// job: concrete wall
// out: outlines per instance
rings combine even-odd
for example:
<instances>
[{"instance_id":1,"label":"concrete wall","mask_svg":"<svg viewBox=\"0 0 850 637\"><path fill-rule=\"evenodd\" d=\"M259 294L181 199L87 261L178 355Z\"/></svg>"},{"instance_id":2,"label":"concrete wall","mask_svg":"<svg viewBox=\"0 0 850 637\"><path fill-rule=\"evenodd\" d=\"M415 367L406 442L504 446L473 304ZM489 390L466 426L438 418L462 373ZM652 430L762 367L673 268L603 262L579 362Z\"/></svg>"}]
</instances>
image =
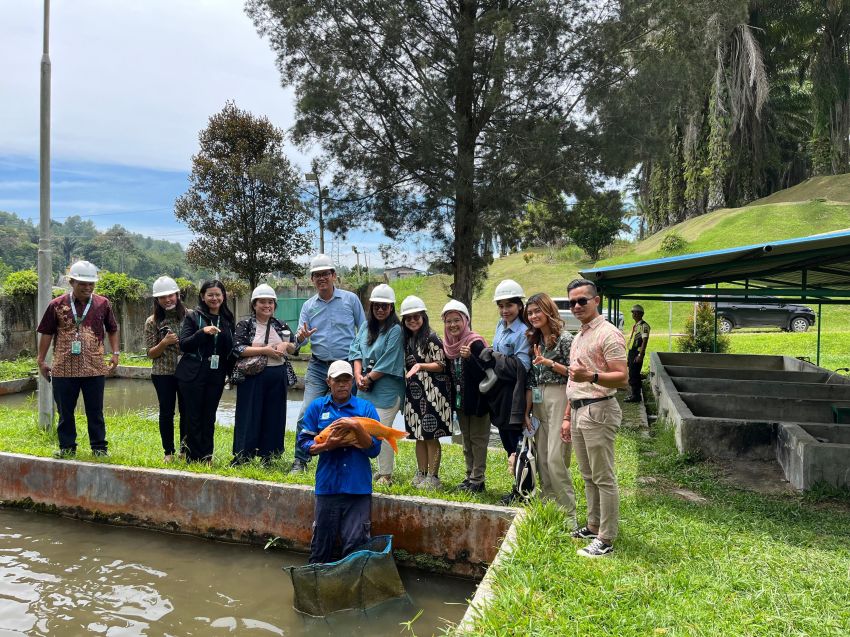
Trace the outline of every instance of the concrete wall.
<instances>
[{"instance_id":1,"label":"concrete wall","mask_svg":"<svg viewBox=\"0 0 850 637\"><path fill-rule=\"evenodd\" d=\"M796 488L804 490L810 489L820 482L836 487L850 488L850 429L850 425L817 425L790 423L781 423L778 428L775 449L777 459L790 483Z\"/></svg>"},{"instance_id":2,"label":"concrete wall","mask_svg":"<svg viewBox=\"0 0 850 637\"><path fill-rule=\"evenodd\" d=\"M21 355L35 355L37 350L36 331L37 323L35 319L36 311L36 302L35 297L16 300L0 295L0 360L12 360Z\"/></svg>"},{"instance_id":3,"label":"concrete wall","mask_svg":"<svg viewBox=\"0 0 850 637\"><path fill-rule=\"evenodd\" d=\"M105 464L58 460L3 453L0 457L0 499L4 504L41 505L80 517L244 542L261 543L272 537L280 537L282 546L308 552L313 518L314 498L312 487L281 484L176 471L125 467ZM515 514L513 509L484 505L445 502L416 497L373 495L372 534L394 534L394 548L406 551L415 565L462 576L481 577L494 558Z\"/></svg>"}]
</instances>

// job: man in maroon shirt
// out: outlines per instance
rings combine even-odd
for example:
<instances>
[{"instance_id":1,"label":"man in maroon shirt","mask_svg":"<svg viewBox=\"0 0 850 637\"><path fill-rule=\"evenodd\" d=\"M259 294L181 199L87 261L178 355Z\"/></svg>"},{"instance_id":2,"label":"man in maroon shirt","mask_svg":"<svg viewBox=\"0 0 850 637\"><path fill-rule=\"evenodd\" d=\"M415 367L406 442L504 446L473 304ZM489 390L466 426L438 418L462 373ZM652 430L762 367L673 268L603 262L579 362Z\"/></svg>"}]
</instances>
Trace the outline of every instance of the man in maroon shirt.
<instances>
[{"instance_id":1,"label":"man in maroon shirt","mask_svg":"<svg viewBox=\"0 0 850 637\"><path fill-rule=\"evenodd\" d=\"M110 373L117 366L119 358L118 328L109 301L104 297L93 293L98 270L88 261L78 261L71 266L69 276L72 292L56 298L48 306L37 329L41 335L38 348L38 363L41 374L53 385L53 393L59 415L57 430L59 441L58 457L74 456L76 449L76 429L74 412L79 395L82 390L87 420L90 443L93 455L107 455L107 446L103 407L106 366L104 362L104 337L107 332L113 354L109 366ZM51 367L44 361L53 342L53 363Z\"/></svg>"}]
</instances>

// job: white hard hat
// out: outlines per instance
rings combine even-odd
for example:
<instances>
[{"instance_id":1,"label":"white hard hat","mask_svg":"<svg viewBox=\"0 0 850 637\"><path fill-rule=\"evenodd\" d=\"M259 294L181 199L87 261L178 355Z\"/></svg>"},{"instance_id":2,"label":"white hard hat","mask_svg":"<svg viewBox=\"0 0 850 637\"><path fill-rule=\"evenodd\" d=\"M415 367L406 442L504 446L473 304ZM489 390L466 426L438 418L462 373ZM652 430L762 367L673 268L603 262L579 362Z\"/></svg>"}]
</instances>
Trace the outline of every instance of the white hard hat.
<instances>
[{"instance_id":1,"label":"white hard hat","mask_svg":"<svg viewBox=\"0 0 850 637\"><path fill-rule=\"evenodd\" d=\"M270 285L266 284L259 284L253 291L251 297L251 302L257 299L261 298L265 298L277 300L277 295L274 289Z\"/></svg>"},{"instance_id":2,"label":"white hard hat","mask_svg":"<svg viewBox=\"0 0 850 637\"><path fill-rule=\"evenodd\" d=\"M98 277L97 268L90 262L84 260L82 261L78 261L71 265L68 278L81 282L98 282Z\"/></svg>"},{"instance_id":3,"label":"white hard hat","mask_svg":"<svg viewBox=\"0 0 850 637\"><path fill-rule=\"evenodd\" d=\"M441 317L444 318L445 314L452 311L460 313L470 319L470 315L467 306L463 303L459 301L452 299L446 303L441 312Z\"/></svg>"},{"instance_id":4,"label":"white hard hat","mask_svg":"<svg viewBox=\"0 0 850 637\"><path fill-rule=\"evenodd\" d=\"M335 270L335 266L330 256L323 254L318 254L310 261L310 273L319 272L317 271Z\"/></svg>"},{"instance_id":5,"label":"white hard hat","mask_svg":"<svg viewBox=\"0 0 850 637\"><path fill-rule=\"evenodd\" d=\"M427 312L427 309L423 300L417 296L411 295L403 300L400 306L400 316L404 317L405 315L420 312Z\"/></svg>"},{"instance_id":6,"label":"white hard hat","mask_svg":"<svg viewBox=\"0 0 850 637\"><path fill-rule=\"evenodd\" d=\"M175 280L167 276L162 276L155 280L152 289L152 297L159 297L177 293L179 294L180 290Z\"/></svg>"},{"instance_id":7,"label":"white hard hat","mask_svg":"<svg viewBox=\"0 0 850 637\"><path fill-rule=\"evenodd\" d=\"M507 279L500 282L495 289L494 302L507 299L516 298L524 299L525 295L522 287L515 281L511 279Z\"/></svg>"},{"instance_id":8,"label":"white hard hat","mask_svg":"<svg viewBox=\"0 0 850 637\"><path fill-rule=\"evenodd\" d=\"M370 302L379 302L396 304L396 299L394 290L387 284L379 284L373 289L369 298Z\"/></svg>"}]
</instances>

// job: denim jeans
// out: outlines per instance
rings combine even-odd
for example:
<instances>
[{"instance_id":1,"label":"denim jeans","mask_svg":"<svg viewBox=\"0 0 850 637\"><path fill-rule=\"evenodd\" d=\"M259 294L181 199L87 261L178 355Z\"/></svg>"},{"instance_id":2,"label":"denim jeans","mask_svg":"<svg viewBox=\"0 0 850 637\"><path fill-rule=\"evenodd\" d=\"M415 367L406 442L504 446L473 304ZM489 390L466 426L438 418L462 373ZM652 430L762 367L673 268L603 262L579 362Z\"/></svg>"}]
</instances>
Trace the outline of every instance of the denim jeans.
<instances>
[{"instance_id":1,"label":"denim jeans","mask_svg":"<svg viewBox=\"0 0 850 637\"><path fill-rule=\"evenodd\" d=\"M327 376L329 365L315 359L311 359L308 364L304 379L304 393L302 405L298 416L296 430L296 441L304 427L303 420L305 409L312 401L329 393L329 388L327 384ZM295 453L295 458L306 463L310 461L310 455L296 446Z\"/></svg>"}]
</instances>

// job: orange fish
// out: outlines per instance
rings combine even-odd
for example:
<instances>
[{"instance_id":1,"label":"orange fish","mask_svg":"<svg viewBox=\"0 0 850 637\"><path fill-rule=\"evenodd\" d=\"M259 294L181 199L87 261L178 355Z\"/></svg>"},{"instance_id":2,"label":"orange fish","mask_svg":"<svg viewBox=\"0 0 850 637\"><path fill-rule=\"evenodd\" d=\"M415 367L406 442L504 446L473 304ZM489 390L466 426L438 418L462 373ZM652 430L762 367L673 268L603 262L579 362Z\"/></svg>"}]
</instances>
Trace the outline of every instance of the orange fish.
<instances>
[{"instance_id":1,"label":"orange fish","mask_svg":"<svg viewBox=\"0 0 850 637\"><path fill-rule=\"evenodd\" d=\"M350 417L350 419L358 422L368 434L389 443L395 453L398 453L397 439L401 439L407 437L407 432L398 430L382 425L379 421L366 417ZM332 430L342 421L347 419L342 418L335 421L323 429L320 433L315 436L314 441L320 444L325 442L328 438ZM356 438L352 431L343 440L351 445L355 442Z\"/></svg>"}]
</instances>

